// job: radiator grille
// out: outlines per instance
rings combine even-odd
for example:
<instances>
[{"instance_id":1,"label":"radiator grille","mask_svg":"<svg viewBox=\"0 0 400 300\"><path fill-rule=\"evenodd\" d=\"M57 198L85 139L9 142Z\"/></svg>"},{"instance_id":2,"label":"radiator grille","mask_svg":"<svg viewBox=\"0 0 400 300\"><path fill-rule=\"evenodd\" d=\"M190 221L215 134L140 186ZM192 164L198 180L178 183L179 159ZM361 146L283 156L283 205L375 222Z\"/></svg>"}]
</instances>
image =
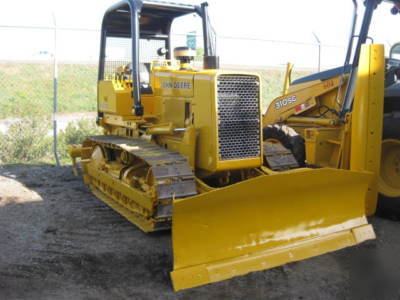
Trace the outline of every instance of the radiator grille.
<instances>
[{"instance_id":1,"label":"radiator grille","mask_svg":"<svg viewBox=\"0 0 400 300\"><path fill-rule=\"evenodd\" d=\"M260 142L260 128L261 124L260 119L259 94L259 81L258 77L249 75L219 75L217 86L218 108L219 159L224 160L241 159L259 157L261 149Z\"/></svg>"}]
</instances>

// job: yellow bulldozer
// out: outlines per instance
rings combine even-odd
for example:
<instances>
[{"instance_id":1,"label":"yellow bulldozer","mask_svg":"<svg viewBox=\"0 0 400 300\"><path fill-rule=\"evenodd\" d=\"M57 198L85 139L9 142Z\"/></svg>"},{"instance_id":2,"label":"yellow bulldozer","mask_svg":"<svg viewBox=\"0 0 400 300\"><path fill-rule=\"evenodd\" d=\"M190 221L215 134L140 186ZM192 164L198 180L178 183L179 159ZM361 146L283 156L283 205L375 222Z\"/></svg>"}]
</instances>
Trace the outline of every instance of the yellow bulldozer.
<instances>
[{"instance_id":1,"label":"yellow bulldozer","mask_svg":"<svg viewBox=\"0 0 400 300\"><path fill-rule=\"evenodd\" d=\"M70 152L75 169L79 157L84 181L95 195L145 232L172 229L173 267L171 274L174 289L179 290L219 281L258 270L262 270L336 250L375 238L374 232L365 215L374 211L380 157L384 94L384 63L383 48L378 45L363 45L365 39L360 35L351 75L345 74L298 84L292 83L283 96L275 100L267 114L262 117L262 89L259 75L251 73L221 70L215 48L215 37L209 20L207 2L198 6L156 1L124 0L107 9L102 22L98 85L98 124L105 130L103 135L90 137L80 146L73 147ZM192 60L200 54L186 47L171 48L171 26L178 17L195 14L201 19L204 45L203 65L197 68ZM276 135L267 135L276 128L304 144L305 159L299 159L294 150ZM368 0L366 14L368 18L379 1ZM307 97L300 94L307 87Z\"/></svg>"}]
</instances>

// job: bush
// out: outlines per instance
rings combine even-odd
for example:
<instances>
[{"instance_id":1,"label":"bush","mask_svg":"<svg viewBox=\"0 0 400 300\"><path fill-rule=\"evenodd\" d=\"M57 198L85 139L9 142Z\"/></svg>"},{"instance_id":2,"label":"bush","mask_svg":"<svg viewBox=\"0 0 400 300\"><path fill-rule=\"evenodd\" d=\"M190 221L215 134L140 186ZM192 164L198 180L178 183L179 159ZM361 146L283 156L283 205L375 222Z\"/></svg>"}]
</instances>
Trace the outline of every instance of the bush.
<instances>
[{"instance_id":1,"label":"bush","mask_svg":"<svg viewBox=\"0 0 400 300\"><path fill-rule=\"evenodd\" d=\"M51 123L49 119L41 118L34 118L20 120L12 124L6 134L0 133L0 163L4 164L15 163L23 163L54 162L53 151L53 139L51 129ZM76 144L81 144L88 136L101 134L101 129L97 127L94 121L84 119L69 124L66 129L60 132L58 136L58 148L59 156L62 162L69 162L68 150L68 146Z\"/></svg>"},{"instance_id":2,"label":"bush","mask_svg":"<svg viewBox=\"0 0 400 300\"><path fill-rule=\"evenodd\" d=\"M40 118L33 118L31 119L24 119L13 123L5 134L0 133L0 163L27 163L34 162L49 156L51 152L50 119Z\"/></svg>"},{"instance_id":3,"label":"bush","mask_svg":"<svg viewBox=\"0 0 400 300\"><path fill-rule=\"evenodd\" d=\"M82 144L85 139L89 136L101 134L101 128L97 126L93 120L84 119L68 124L65 130L61 131L59 135L59 153L61 159L68 159L68 149L70 145L78 145Z\"/></svg>"}]
</instances>

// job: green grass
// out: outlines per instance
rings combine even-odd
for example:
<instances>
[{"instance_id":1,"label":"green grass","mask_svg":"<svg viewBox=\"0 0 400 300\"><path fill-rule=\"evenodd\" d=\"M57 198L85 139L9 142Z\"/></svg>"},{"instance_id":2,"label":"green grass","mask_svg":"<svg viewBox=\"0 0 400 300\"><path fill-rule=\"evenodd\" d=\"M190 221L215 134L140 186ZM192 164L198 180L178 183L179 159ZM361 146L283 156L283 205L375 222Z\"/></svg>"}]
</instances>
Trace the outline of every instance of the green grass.
<instances>
[{"instance_id":1,"label":"green grass","mask_svg":"<svg viewBox=\"0 0 400 300\"><path fill-rule=\"evenodd\" d=\"M51 114L53 105L53 68L51 64L30 64L0 63L0 118L13 117L26 117ZM93 65L73 65L61 64L59 67L59 88L58 110L61 112L77 112L94 111L96 108L96 91L97 67Z\"/></svg>"},{"instance_id":2,"label":"green grass","mask_svg":"<svg viewBox=\"0 0 400 300\"><path fill-rule=\"evenodd\" d=\"M59 111L64 112L78 112L95 111L97 108L96 96L97 92L97 66L93 65L60 65L59 72Z\"/></svg>"}]
</instances>

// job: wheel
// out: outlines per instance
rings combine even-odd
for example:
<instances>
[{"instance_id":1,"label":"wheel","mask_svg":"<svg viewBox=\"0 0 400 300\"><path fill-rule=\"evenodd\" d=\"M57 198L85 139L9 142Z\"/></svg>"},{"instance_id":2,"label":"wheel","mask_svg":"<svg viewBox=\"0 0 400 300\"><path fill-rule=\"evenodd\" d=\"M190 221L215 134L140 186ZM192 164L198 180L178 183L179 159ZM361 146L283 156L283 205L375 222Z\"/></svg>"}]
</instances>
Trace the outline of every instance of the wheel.
<instances>
[{"instance_id":1,"label":"wheel","mask_svg":"<svg viewBox=\"0 0 400 300\"><path fill-rule=\"evenodd\" d=\"M273 124L275 125L270 125L263 128L263 141L270 141L274 142L278 141L286 148L290 150L301 168L305 165L305 142L304 138L297 133L294 129L286 125L280 124Z\"/></svg>"},{"instance_id":2,"label":"wheel","mask_svg":"<svg viewBox=\"0 0 400 300\"><path fill-rule=\"evenodd\" d=\"M380 172L378 178L378 186L379 194L377 210L378 215L392 219L400 220L400 112L394 112L384 115L382 146L381 163Z\"/></svg>"}]
</instances>

